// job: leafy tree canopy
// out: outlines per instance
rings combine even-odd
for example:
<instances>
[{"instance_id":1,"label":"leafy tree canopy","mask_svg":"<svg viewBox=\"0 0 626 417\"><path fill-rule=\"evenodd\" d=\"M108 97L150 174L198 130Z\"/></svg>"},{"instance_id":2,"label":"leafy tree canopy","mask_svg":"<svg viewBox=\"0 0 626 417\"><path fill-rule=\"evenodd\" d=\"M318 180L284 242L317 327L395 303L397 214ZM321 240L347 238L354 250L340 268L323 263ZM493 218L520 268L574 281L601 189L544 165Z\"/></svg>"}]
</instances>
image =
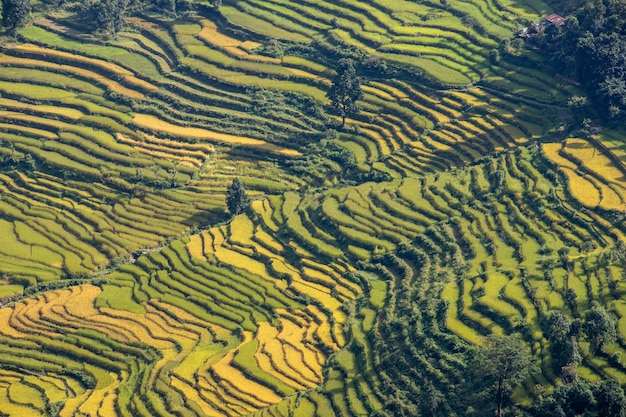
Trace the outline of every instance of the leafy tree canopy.
<instances>
[{"instance_id":1,"label":"leafy tree canopy","mask_svg":"<svg viewBox=\"0 0 626 417\"><path fill-rule=\"evenodd\" d=\"M31 5L30 0L2 0L2 25L12 31L24 25L27 21L31 12Z\"/></svg>"},{"instance_id":2,"label":"leafy tree canopy","mask_svg":"<svg viewBox=\"0 0 626 417\"><path fill-rule=\"evenodd\" d=\"M87 19L93 26L97 30L99 30L109 35L114 35L122 29L126 15L130 0L97 0L88 2L83 5L83 12Z\"/></svg>"},{"instance_id":3,"label":"leafy tree canopy","mask_svg":"<svg viewBox=\"0 0 626 417\"><path fill-rule=\"evenodd\" d=\"M614 342L617 336L616 326L614 321L602 306L595 304L590 310L585 313L583 328L586 336L591 344L591 348L596 354L600 353L605 345Z\"/></svg>"},{"instance_id":4,"label":"leafy tree canopy","mask_svg":"<svg viewBox=\"0 0 626 417\"><path fill-rule=\"evenodd\" d=\"M357 102L362 97L363 93L361 87L361 79L356 73L353 59L341 58L339 62L337 73L333 80L333 84L328 92L327 96L331 101L332 107L339 111L342 118L342 127L345 127L345 121L347 116L358 113L359 109Z\"/></svg>"},{"instance_id":5,"label":"leafy tree canopy","mask_svg":"<svg viewBox=\"0 0 626 417\"><path fill-rule=\"evenodd\" d=\"M571 382L558 387L550 395L540 395L538 401L530 408L530 414L535 417L574 417L578 416L593 417L626 417L626 398L623 390L617 380L609 380L592 383L581 378L576 378Z\"/></svg>"},{"instance_id":6,"label":"leafy tree canopy","mask_svg":"<svg viewBox=\"0 0 626 417\"><path fill-rule=\"evenodd\" d=\"M600 110L596 116L601 119L623 119L626 115L626 3L622 0L599 0L587 2L568 19L563 27L552 26L545 30L544 36L532 38L549 56L559 73L576 78L585 89L590 99Z\"/></svg>"},{"instance_id":7,"label":"leafy tree canopy","mask_svg":"<svg viewBox=\"0 0 626 417\"><path fill-rule=\"evenodd\" d=\"M226 201L227 207L230 214L234 216L241 213L247 209L250 204L250 200L246 193L244 186L238 178L234 178L232 183L227 190Z\"/></svg>"},{"instance_id":8,"label":"leafy tree canopy","mask_svg":"<svg viewBox=\"0 0 626 417\"><path fill-rule=\"evenodd\" d=\"M138 11L149 9L166 13L171 14L189 10L190 5L188 0L88 0L78 7L78 12L93 30L99 31L109 36L115 36L123 27L127 17Z\"/></svg>"},{"instance_id":9,"label":"leafy tree canopy","mask_svg":"<svg viewBox=\"0 0 626 417\"><path fill-rule=\"evenodd\" d=\"M505 405L510 400L510 396L514 388L520 384L532 373L536 370L530 350L518 336L507 336L492 334L485 338L484 345L473 364L473 370L477 377L482 379L487 384L487 390L493 392L491 399L495 402L496 416L501 417Z\"/></svg>"}]
</instances>

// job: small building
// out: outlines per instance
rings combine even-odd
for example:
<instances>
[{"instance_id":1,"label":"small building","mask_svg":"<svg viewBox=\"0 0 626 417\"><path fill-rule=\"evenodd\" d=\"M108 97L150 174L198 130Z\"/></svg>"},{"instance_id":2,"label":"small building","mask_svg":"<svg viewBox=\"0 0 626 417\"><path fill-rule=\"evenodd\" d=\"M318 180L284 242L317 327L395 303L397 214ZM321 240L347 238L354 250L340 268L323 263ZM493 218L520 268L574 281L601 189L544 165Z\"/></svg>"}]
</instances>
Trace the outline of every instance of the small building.
<instances>
[{"instance_id":1,"label":"small building","mask_svg":"<svg viewBox=\"0 0 626 417\"><path fill-rule=\"evenodd\" d=\"M565 22L565 18L557 14L552 14L545 18L545 20L550 24L554 24L560 26L564 24Z\"/></svg>"},{"instance_id":2,"label":"small building","mask_svg":"<svg viewBox=\"0 0 626 417\"><path fill-rule=\"evenodd\" d=\"M532 35L531 27L526 27L521 29L520 29L517 34L517 36L521 38L526 39L530 38Z\"/></svg>"}]
</instances>

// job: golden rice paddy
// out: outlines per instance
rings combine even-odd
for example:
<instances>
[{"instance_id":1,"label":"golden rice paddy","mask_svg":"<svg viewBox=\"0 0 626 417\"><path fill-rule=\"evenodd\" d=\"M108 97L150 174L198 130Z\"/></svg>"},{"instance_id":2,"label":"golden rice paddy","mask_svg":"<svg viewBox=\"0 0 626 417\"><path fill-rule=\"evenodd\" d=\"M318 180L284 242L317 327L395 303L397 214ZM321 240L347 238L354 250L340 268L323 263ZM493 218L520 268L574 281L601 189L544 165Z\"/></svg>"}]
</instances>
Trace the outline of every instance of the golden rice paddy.
<instances>
[{"instance_id":1,"label":"golden rice paddy","mask_svg":"<svg viewBox=\"0 0 626 417\"><path fill-rule=\"evenodd\" d=\"M98 59L83 56L67 52L42 47L32 44L20 44L12 46L14 49L28 53L33 53L61 58L73 62L83 63L87 65L101 68L113 73L123 78L130 84L147 91L156 91L158 87L148 82L138 78L130 71L122 67L112 63Z\"/></svg>"},{"instance_id":2,"label":"golden rice paddy","mask_svg":"<svg viewBox=\"0 0 626 417\"><path fill-rule=\"evenodd\" d=\"M208 44L215 46L234 56L255 61L278 64L282 63L281 59L259 55L251 54L250 50L262 45L260 43L249 41L241 41L220 32L214 22L207 20L202 20L202 28L197 36Z\"/></svg>"},{"instance_id":3,"label":"golden rice paddy","mask_svg":"<svg viewBox=\"0 0 626 417\"><path fill-rule=\"evenodd\" d=\"M287 365L284 359L284 345L278 340L279 330L268 323L259 323L259 327L257 331L256 337L259 342L258 348L254 355L261 369L280 380L284 383L296 389L301 390L309 388L313 385L302 380L297 370L305 365L296 363L293 369Z\"/></svg>"},{"instance_id":4,"label":"golden rice paddy","mask_svg":"<svg viewBox=\"0 0 626 417\"><path fill-rule=\"evenodd\" d=\"M325 314L320 311L318 307L311 305L306 307L306 311L310 312L312 316L317 318L317 322L320 323L316 333L317 336L322 343L329 348L336 351L339 350L341 346L336 343L332 335L332 328L328 318Z\"/></svg>"},{"instance_id":5,"label":"golden rice paddy","mask_svg":"<svg viewBox=\"0 0 626 417\"><path fill-rule=\"evenodd\" d=\"M212 152L214 150L212 145L208 144L188 144L189 149L181 148L181 143L179 142L157 138L149 135L142 135L145 137L150 137L150 141L139 141L122 134L117 134L118 142L130 145L136 150L148 155L158 158L163 158L179 162L184 165L197 169L199 169Z\"/></svg>"},{"instance_id":6,"label":"golden rice paddy","mask_svg":"<svg viewBox=\"0 0 626 417\"><path fill-rule=\"evenodd\" d=\"M626 192L621 179L625 175L610 159L585 139L571 138L562 143L543 144L543 151L546 156L555 163L566 176L568 180L568 187L572 195L583 204L592 207L600 206L607 209L621 209L625 207L624 200ZM576 163L564 156L570 155L582 163L582 167L590 174L581 175Z\"/></svg>"},{"instance_id":7,"label":"golden rice paddy","mask_svg":"<svg viewBox=\"0 0 626 417\"><path fill-rule=\"evenodd\" d=\"M190 236L189 241L186 246L189 253L192 257L205 261L206 261L206 257L204 256L204 252L203 241L199 233L194 235Z\"/></svg>"},{"instance_id":8,"label":"golden rice paddy","mask_svg":"<svg viewBox=\"0 0 626 417\"><path fill-rule=\"evenodd\" d=\"M211 131L206 129L194 127L186 127L170 123L152 115L139 113L134 116L133 121L136 125L144 129L154 132L160 132L180 137L199 139L203 139L219 143L223 143L231 145L239 145L250 146L261 150L286 156L293 157L300 155L298 151L271 144L261 140Z\"/></svg>"},{"instance_id":9,"label":"golden rice paddy","mask_svg":"<svg viewBox=\"0 0 626 417\"><path fill-rule=\"evenodd\" d=\"M246 377L239 369L235 368L230 365L235 355L235 351L231 351L211 367L221 379L236 388L238 394L246 398L246 402L257 407L264 407L281 401L281 397L273 391L266 387ZM240 343L242 345L251 341L253 335L249 332L244 332L244 340Z\"/></svg>"},{"instance_id":10,"label":"golden rice paddy","mask_svg":"<svg viewBox=\"0 0 626 417\"><path fill-rule=\"evenodd\" d=\"M0 63L8 65L15 65L39 68L43 68L60 72L74 74L89 79L93 80L114 92L120 94L129 98L139 100L143 98L145 94L129 88L113 80L95 72L86 69L68 65L54 63L36 59L20 58L0 55ZM124 72L125 76L129 76L127 72ZM121 70L121 67L117 67L116 70ZM152 85L148 89L154 89ZM112 68L106 66L107 70Z\"/></svg>"},{"instance_id":11,"label":"golden rice paddy","mask_svg":"<svg viewBox=\"0 0 626 417\"><path fill-rule=\"evenodd\" d=\"M254 226L252 221L249 217L244 215L240 215L233 218L229 225L230 232L229 241L235 244L246 245L252 245L252 238L254 231Z\"/></svg>"}]
</instances>

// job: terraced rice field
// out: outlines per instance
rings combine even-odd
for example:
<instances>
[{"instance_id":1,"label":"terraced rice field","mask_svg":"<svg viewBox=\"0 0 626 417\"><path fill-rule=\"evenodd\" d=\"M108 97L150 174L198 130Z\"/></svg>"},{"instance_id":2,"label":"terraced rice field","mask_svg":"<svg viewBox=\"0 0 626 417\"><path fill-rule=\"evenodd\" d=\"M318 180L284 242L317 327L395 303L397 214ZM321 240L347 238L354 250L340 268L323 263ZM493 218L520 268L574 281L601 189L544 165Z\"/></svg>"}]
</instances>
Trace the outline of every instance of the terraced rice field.
<instances>
[{"instance_id":1,"label":"terraced rice field","mask_svg":"<svg viewBox=\"0 0 626 417\"><path fill-rule=\"evenodd\" d=\"M553 11L538 2L428 2L252 0L224 2L218 13L197 0L198 11L176 19L144 12L127 19L128 28L105 42L82 33L59 14L39 16L13 40L3 43L0 53L0 333L0 414L15 416L363 416L394 409L394 389L409 394L420 415L450 415L463 398L440 389L461 382L469 353L487 334L520 334L543 371L523 386L554 385L559 377L545 332L545 317L556 310L578 319L594 301L605 307L618 322L618 340L597 356L582 342L579 373L592 379L614 377L626 385L626 370L619 358L626 345L623 298L625 210L623 131L604 131L597 137L554 140L566 97L576 89L534 69L533 55L526 67L507 57L494 66L488 56L526 20ZM342 53L356 57L364 94L343 130L325 97ZM249 210L231 219L225 207L225 189L238 177L253 200ZM270 56L258 52L278 43L283 53ZM349 151L351 168L345 162L339 151Z\"/></svg>"},{"instance_id":2,"label":"terraced rice field","mask_svg":"<svg viewBox=\"0 0 626 417\"><path fill-rule=\"evenodd\" d=\"M544 152L558 167L567 177L570 191L575 198L587 206L593 207L597 206L607 210L623 210L626 206L624 200L626 193L623 180L626 170L621 160L599 142L591 142L585 139L571 138L560 144L544 144Z\"/></svg>"}]
</instances>

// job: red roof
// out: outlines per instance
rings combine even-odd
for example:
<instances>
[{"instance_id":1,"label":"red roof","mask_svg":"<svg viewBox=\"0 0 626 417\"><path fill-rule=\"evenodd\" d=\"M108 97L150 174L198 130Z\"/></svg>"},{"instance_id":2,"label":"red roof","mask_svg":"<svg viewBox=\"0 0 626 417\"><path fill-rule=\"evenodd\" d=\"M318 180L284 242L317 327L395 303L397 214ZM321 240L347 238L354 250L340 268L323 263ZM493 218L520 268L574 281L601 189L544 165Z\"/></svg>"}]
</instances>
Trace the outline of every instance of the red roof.
<instances>
[{"instance_id":1,"label":"red roof","mask_svg":"<svg viewBox=\"0 0 626 417\"><path fill-rule=\"evenodd\" d=\"M557 14L550 14L546 19L548 22L559 25L563 25L565 22L565 18Z\"/></svg>"}]
</instances>

